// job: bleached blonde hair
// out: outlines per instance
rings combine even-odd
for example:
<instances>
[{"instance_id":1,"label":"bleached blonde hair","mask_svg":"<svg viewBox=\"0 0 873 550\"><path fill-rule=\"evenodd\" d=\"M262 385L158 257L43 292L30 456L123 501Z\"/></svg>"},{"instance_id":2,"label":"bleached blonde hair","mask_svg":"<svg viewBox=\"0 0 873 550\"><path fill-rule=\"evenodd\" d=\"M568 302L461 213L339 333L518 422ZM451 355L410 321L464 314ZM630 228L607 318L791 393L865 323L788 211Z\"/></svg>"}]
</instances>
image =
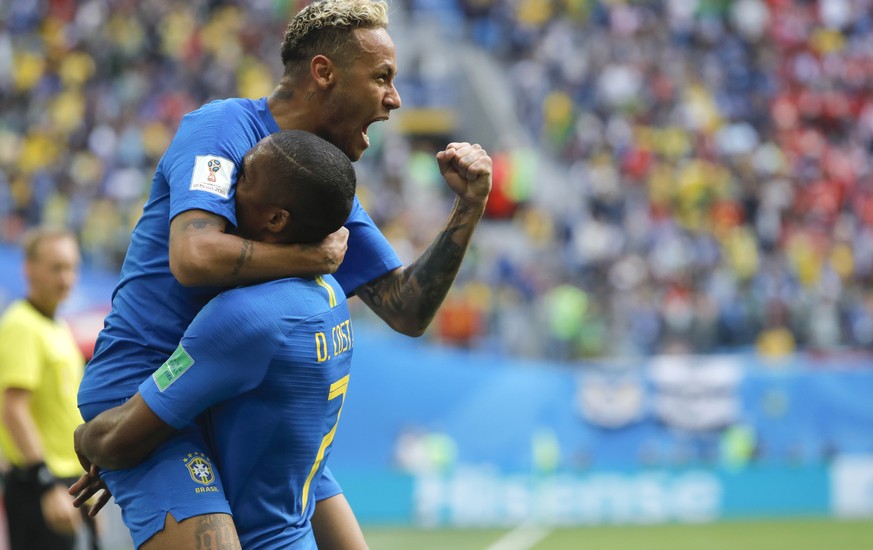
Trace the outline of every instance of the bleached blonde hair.
<instances>
[{"instance_id":1,"label":"bleached blonde hair","mask_svg":"<svg viewBox=\"0 0 873 550\"><path fill-rule=\"evenodd\" d=\"M343 62L343 53L353 40L352 30L359 28L388 28L388 7L384 0L318 0L302 9L289 23L284 36L281 51L282 60L286 73L302 62L308 63L315 55L324 55L338 62Z\"/></svg>"}]
</instances>

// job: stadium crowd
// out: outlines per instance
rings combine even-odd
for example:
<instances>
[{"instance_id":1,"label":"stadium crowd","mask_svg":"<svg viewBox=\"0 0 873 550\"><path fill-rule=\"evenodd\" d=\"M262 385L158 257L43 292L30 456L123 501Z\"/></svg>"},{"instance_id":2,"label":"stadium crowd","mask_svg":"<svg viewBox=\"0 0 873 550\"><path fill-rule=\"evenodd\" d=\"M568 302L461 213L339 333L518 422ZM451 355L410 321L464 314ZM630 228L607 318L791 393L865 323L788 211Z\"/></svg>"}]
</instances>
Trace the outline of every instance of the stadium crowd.
<instances>
[{"instance_id":1,"label":"stadium crowd","mask_svg":"<svg viewBox=\"0 0 873 550\"><path fill-rule=\"evenodd\" d=\"M508 342L552 341L549 352L572 357L682 352L711 352L754 345L761 353L778 355L798 349L828 350L867 348L873 343L873 297L869 290L873 266L870 153L873 148L873 53L870 30L873 23L873 3L866 0L805 1L797 0L666 0L662 2L510 2L468 0L462 4L470 37L505 62L518 97L518 114L539 143L570 170L565 208L533 214L520 209L514 219L540 233L546 223L549 249L561 255L561 274L545 278L552 284L534 289L527 305L541 304L540 326L552 327L551 339L526 339L524 330L516 330ZM532 274L544 265L541 257L515 267L516 272Z\"/></svg>"},{"instance_id":2,"label":"stadium crowd","mask_svg":"<svg viewBox=\"0 0 873 550\"><path fill-rule=\"evenodd\" d=\"M485 223L430 336L447 343L523 356L570 360L668 353L707 353L751 347L776 356L798 349L831 350L873 347L873 181L868 158L873 146L873 2L869 0L687 0L635 1L531 0L462 0L439 3L461 22L465 37L490 53L505 67L517 99L517 114L548 161L567 173L564 200L546 206L532 199L538 190L533 161L520 151L498 151L495 155L495 188ZM278 69L282 22L305 2L285 0L229 1L29 0L0 4L0 240L13 244L29 226L48 221L66 224L78 233L86 263L118 270L158 160L183 114L216 97L268 95ZM434 203L452 198L426 185L436 167L429 142L373 129L371 149L359 163L362 200L404 259L412 259L438 229L441 218ZM434 8L432 2L410 0L403 5L411 13ZM513 246L489 246L510 238Z\"/></svg>"}]
</instances>

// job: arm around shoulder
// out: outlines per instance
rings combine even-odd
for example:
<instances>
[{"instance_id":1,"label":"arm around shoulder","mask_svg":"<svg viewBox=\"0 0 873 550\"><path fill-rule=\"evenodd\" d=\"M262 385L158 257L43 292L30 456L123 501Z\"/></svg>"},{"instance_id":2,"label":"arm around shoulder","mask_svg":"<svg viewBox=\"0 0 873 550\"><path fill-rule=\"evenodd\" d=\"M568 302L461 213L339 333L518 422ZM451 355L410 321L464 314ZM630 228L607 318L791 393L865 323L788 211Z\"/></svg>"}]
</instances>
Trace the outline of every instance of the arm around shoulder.
<instances>
[{"instance_id":1,"label":"arm around shoulder","mask_svg":"<svg viewBox=\"0 0 873 550\"><path fill-rule=\"evenodd\" d=\"M344 227L330 235L322 243L282 245L252 241L226 232L228 221L221 216L201 210L188 210L174 217L170 225L169 262L171 272L183 286L222 286L227 287L270 280L292 276L306 276L333 273L342 261L346 251L348 232Z\"/></svg>"}]
</instances>

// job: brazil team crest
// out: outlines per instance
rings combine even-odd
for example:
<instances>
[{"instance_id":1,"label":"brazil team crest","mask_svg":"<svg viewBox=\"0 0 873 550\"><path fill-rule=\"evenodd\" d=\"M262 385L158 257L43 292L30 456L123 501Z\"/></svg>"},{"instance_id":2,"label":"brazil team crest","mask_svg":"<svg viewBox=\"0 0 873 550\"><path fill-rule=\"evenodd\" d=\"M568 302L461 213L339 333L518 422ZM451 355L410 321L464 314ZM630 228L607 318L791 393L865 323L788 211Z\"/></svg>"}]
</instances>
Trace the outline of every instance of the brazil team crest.
<instances>
[{"instance_id":1,"label":"brazil team crest","mask_svg":"<svg viewBox=\"0 0 873 550\"><path fill-rule=\"evenodd\" d=\"M196 482L205 485L209 485L215 480L214 471L210 461L203 453L197 452L187 454L189 455L182 459L187 468L192 479Z\"/></svg>"}]
</instances>

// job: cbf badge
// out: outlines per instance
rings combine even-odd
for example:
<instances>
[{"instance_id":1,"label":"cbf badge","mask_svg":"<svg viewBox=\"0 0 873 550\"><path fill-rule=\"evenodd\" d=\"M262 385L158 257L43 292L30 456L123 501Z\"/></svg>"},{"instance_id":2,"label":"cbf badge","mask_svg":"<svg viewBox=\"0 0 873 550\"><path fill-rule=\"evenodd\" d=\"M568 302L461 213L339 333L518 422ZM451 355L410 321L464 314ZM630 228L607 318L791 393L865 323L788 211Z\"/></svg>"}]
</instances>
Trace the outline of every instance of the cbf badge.
<instances>
[{"instance_id":1,"label":"cbf badge","mask_svg":"<svg viewBox=\"0 0 873 550\"><path fill-rule=\"evenodd\" d=\"M208 458L203 454L199 452L190 453L183 460L187 468L192 479L196 482L205 485L209 485L215 480L214 471Z\"/></svg>"}]
</instances>

